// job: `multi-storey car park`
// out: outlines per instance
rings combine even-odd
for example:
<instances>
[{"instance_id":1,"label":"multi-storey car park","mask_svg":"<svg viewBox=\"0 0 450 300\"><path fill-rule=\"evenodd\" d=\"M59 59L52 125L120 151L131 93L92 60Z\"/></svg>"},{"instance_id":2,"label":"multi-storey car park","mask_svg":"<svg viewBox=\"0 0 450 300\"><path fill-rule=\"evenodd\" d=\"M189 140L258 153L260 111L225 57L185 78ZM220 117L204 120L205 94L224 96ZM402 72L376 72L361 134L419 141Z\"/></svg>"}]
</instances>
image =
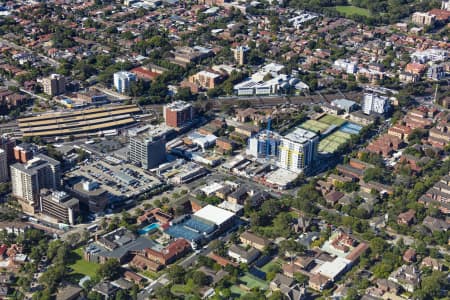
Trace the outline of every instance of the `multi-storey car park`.
<instances>
[{"instance_id":1,"label":"multi-storey car park","mask_svg":"<svg viewBox=\"0 0 450 300\"><path fill-rule=\"evenodd\" d=\"M24 137L31 137L35 136L46 137L72 135L96 132L102 130L113 129L133 124L137 120L132 116L141 112L140 108L135 105L119 105L97 108L68 112L59 112L24 118L18 120L19 127Z\"/></svg>"}]
</instances>

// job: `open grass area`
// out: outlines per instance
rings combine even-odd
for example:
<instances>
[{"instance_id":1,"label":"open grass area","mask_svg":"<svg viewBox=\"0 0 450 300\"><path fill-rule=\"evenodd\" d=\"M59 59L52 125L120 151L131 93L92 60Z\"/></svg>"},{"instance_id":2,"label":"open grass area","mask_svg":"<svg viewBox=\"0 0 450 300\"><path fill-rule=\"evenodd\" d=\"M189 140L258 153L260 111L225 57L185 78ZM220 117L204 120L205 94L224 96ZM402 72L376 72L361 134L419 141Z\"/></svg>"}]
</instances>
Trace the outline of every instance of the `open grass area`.
<instances>
[{"instance_id":1,"label":"open grass area","mask_svg":"<svg viewBox=\"0 0 450 300\"><path fill-rule=\"evenodd\" d=\"M339 12L345 15L359 15L368 17L371 16L370 10L354 6L335 6L335 9Z\"/></svg>"},{"instance_id":2,"label":"open grass area","mask_svg":"<svg viewBox=\"0 0 450 300\"><path fill-rule=\"evenodd\" d=\"M95 277L100 266L100 264L89 262L83 259L83 252L82 248L78 248L70 253L70 261L73 263L68 266L73 270L71 274L76 276L83 275L79 278L86 276L86 275L92 278Z\"/></svg>"},{"instance_id":3,"label":"open grass area","mask_svg":"<svg viewBox=\"0 0 450 300\"><path fill-rule=\"evenodd\" d=\"M194 294L195 292L193 288L193 286L177 284L176 284L171 287L171 292L175 294L180 294L185 295Z\"/></svg>"},{"instance_id":4,"label":"open grass area","mask_svg":"<svg viewBox=\"0 0 450 300\"><path fill-rule=\"evenodd\" d=\"M246 294L247 292L243 290L239 287L235 285L234 285L230 287L230 290L232 294L232 297L236 298L240 298L239 297Z\"/></svg>"}]
</instances>

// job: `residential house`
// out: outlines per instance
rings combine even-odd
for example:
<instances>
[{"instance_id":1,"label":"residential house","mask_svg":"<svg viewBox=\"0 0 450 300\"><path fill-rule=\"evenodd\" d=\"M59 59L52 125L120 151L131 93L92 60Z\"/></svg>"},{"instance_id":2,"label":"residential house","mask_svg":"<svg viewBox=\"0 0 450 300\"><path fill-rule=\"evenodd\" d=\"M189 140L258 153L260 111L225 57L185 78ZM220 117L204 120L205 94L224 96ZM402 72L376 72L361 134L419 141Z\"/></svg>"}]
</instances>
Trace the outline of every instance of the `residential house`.
<instances>
[{"instance_id":1,"label":"residential house","mask_svg":"<svg viewBox=\"0 0 450 300\"><path fill-rule=\"evenodd\" d=\"M248 249L246 249L238 245L233 244L229 249L228 251L228 255L235 260L240 263L244 263L249 264L256 260L259 256L260 255L260 251L255 248L251 247Z\"/></svg>"},{"instance_id":2,"label":"residential house","mask_svg":"<svg viewBox=\"0 0 450 300\"><path fill-rule=\"evenodd\" d=\"M399 214L397 218L397 223L401 225L405 225L409 226L415 223L416 219L415 216L415 211L411 209L410 209L407 211Z\"/></svg>"},{"instance_id":3,"label":"residential house","mask_svg":"<svg viewBox=\"0 0 450 300\"><path fill-rule=\"evenodd\" d=\"M257 249L257 250L262 251L269 245L270 245L270 241L253 233L249 231L245 231L240 235L240 239L241 243L247 246L250 246Z\"/></svg>"},{"instance_id":4,"label":"residential house","mask_svg":"<svg viewBox=\"0 0 450 300\"><path fill-rule=\"evenodd\" d=\"M413 292L420 286L421 278L419 271L415 265L402 265L390 275L388 279L402 286L405 290L409 292Z\"/></svg>"}]
</instances>

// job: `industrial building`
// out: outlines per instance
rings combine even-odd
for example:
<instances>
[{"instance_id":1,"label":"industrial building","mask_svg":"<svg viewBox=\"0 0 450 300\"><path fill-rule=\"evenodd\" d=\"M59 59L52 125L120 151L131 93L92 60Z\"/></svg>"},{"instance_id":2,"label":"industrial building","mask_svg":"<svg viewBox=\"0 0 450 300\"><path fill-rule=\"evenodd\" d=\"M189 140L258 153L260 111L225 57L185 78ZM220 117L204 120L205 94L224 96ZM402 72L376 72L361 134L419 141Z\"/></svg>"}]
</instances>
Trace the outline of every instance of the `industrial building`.
<instances>
[{"instance_id":1,"label":"industrial building","mask_svg":"<svg viewBox=\"0 0 450 300\"><path fill-rule=\"evenodd\" d=\"M22 207L22 210L26 213L34 214L38 208L40 190L44 188L55 189L59 188L61 178L59 162L49 157L42 154L39 154L25 164L19 163L11 164L11 168L12 195L17 198Z\"/></svg>"},{"instance_id":2,"label":"industrial building","mask_svg":"<svg viewBox=\"0 0 450 300\"><path fill-rule=\"evenodd\" d=\"M282 137L280 146L279 165L282 168L298 173L302 172L311 165L317 153L317 149L319 141L319 137L316 133L300 128L296 128L294 131Z\"/></svg>"},{"instance_id":3,"label":"industrial building","mask_svg":"<svg viewBox=\"0 0 450 300\"><path fill-rule=\"evenodd\" d=\"M166 162L166 141L165 132L157 129L154 129L138 135L130 137L129 150L129 158L131 162L140 166L145 169L150 169L158 167L162 163Z\"/></svg>"},{"instance_id":4,"label":"industrial building","mask_svg":"<svg viewBox=\"0 0 450 300\"><path fill-rule=\"evenodd\" d=\"M75 224L76 219L79 213L79 200L70 196L70 195L63 191L59 191L48 189L42 189L40 195L40 212L45 215L51 217L55 222L59 223L63 223L72 225Z\"/></svg>"}]
</instances>

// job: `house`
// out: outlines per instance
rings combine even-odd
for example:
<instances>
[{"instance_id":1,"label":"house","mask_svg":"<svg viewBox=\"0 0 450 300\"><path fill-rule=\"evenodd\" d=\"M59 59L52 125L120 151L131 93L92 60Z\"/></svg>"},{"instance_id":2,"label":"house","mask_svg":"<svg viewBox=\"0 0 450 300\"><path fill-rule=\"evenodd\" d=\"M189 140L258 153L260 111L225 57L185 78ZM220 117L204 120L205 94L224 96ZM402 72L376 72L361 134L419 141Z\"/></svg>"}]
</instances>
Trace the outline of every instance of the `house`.
<instances>
[{"instance_id":1,"label":"house","mask_svg":"<svg viewBox=\"0 0 450 300\"><path fill-rule=\"evenodd\" d=\"M403 256L403 260L408 263L412 263L416 261L416 251L414 249L410 248L406 250Z\"/></svg>"},{"instance_id":2,"label":"house","mask_svg":"<svg viewBox=\"0 0 450 300\"><path fill-rule=\"evenodd\" d=\"M409 210L405 212L398 215L397 219L397 223L400 225L405 225L409 226L416 222L415 213L415 211L411 209L409 209Z\"/></svg>"},{"instance_id":3,"label":"house","mask_svg":"<svg viewBox=\"0 0 450 300\"><path fill-rule=\"evenodd\" d=\"M202 266L197 270L203 273L211 279L212 286L216 284L229 274L228 272L222 269L221 269L218 271L216 271L208 267L204 266Z\"/></svg>"},{"instance_id":4,"label":"house","mask_svg":"<svg viewBox=\"0 0 450 300\"><path fill-rule=\"evenodd\" d=\"M292 278L282 274L277 273L274 279L271 281L269 286L272 291L274 291L281 290L279 289L283 286L290 287L294 285L295 284L295 280Z\"/></svg>"},{"instance_id":5,"label":"house","mask_svg":"<svg viewBox=\"0 0 450 300\"><path fill-rule=\"evenodd\" d=\"M264 238L254 234L250 231L246 231L240 235L240 239L241 243L247 246L250 246L257 249L257 250L262 251L269 245L270 245L270 241Z\"/></svg>"},{"instance_id":6,"label":"house","mask_svg":"<svg viewBox=\"0 0 450 300\"><path fill-rule=\"evenodd\" d=\"M400 292L400 286L396 283L386 279L378 279L376 282L378 288L384 292L385 293L390 293L396 295Z\"/></svg>"},{"instance_id":7,"label":"house","mask_svg":"<svg viewBox=\"0 0 450 300\"><path fill-rule=\"evenodd\" d=\"M58 289L55 300L74 300L78 299L83 289L75 285L69 284Z\"/></svg>"},{"instance_id":8,"label":"house","mask_svg":"<svg viewBox=\"0 0 450 300\"><path fill-rule=\"evenodd\" d=\"M388 279L402 286L406 291L410 292L414 292L420 284L421 280L420 272L415 265L402 265L390 275Z\"/></svg>"},{"instance_id":9,"label":"house","mask_svg":"<svg viewBox=\"0 0 450 300\"><path fill-rule=\"evenodd\" d=\"M326 289L330 282L330 280L326 277L320 274L314 274L316 275L312 275L309 279L309 287L314 290L318 291L322 291L325 289Z\"/></svg>"},{"instance_id":10,"label":"house","mask_svg":"<svg viewBox=\"0 0 450 300\"><path fill-rule=\"evenodd\" d=\"M251 247L247 250L244 248L240 246L234 244L229 248L228 253L228 255L235 260L240 263L244 263L249 264L256 260L259 256L260 255L260 251L255 248Z\"/></svg>"},{"instance_id":11,"label":"house","mask_svg":"<svg viewBox=\"0 0 450 300\"><path fill-rule=\"evenodd\" d=\"M427 216L423 221L423 223L422 224L431 231L433 232L436 231L446 231L450 229L450 223L446 222L446 221L429 216Z\"/></svg>"},{"instance_id":12,"label":"house","mask_svg":"<svg viewBox=\"0 0 450 300\"><path fill-rule=\"evenodd\" d=\"M436 259L429 257L427 257L423 259L420 266L422 267L429 268L434 271L442 271L443 267L441 263Z\"/></svg>"},{"instance_id":13,"label":"house","mask_svg":"<svg viewBox=\"0 0 450 300\"><path fill-rule=\"evenodd\" d=\"M305 287L302 287L297 284L294 286L290 287L283 285L281 286L280 291L285 295L287 299L292 300L299 300L308 299L306 289Z\"/></svg>"},{"instance_id":14,"label":"house","mask_svg":"<svg viewBox=\"0 0 450 300\"><path fill-rule=\"evenodd\" d=\"M105 300L109 299L113 299L119 288L111 284L111 282L107 281L102 281L94 286L91 290L103 296Z\"/></svg>"},{"instance_id":15,"label":"house","mask_svg":"<svg viewBox=\"0 0 450 300\"><path fill-rule=\"evenodd\" d=\"M227 201L228 201L235 204L243 204L245 199L248 197L248 189L245 187L240 187L229 195L228 194Z\"/></svg>"},{"instance_id":16,"label":"house","mask_svg":"<svg viewBox=\"0 0 450 300\"><path fill-rule=\"evenodd\" d=\"M145 278L141 276L134 272L130 271L125 271L123 275L125 279L138 285L142 285L145 281Z\"/></svg>"},{"instance_id":17,"label":"house","mask_svg":"<svg viewBox=\"0 0 450 300\"><path fill-rule=\"evenodd\" d=\"M327 203L331 205L335 205L345 194L339 191L333 191L325 195L325 199Z\"/></svg>"}]
</instances>

